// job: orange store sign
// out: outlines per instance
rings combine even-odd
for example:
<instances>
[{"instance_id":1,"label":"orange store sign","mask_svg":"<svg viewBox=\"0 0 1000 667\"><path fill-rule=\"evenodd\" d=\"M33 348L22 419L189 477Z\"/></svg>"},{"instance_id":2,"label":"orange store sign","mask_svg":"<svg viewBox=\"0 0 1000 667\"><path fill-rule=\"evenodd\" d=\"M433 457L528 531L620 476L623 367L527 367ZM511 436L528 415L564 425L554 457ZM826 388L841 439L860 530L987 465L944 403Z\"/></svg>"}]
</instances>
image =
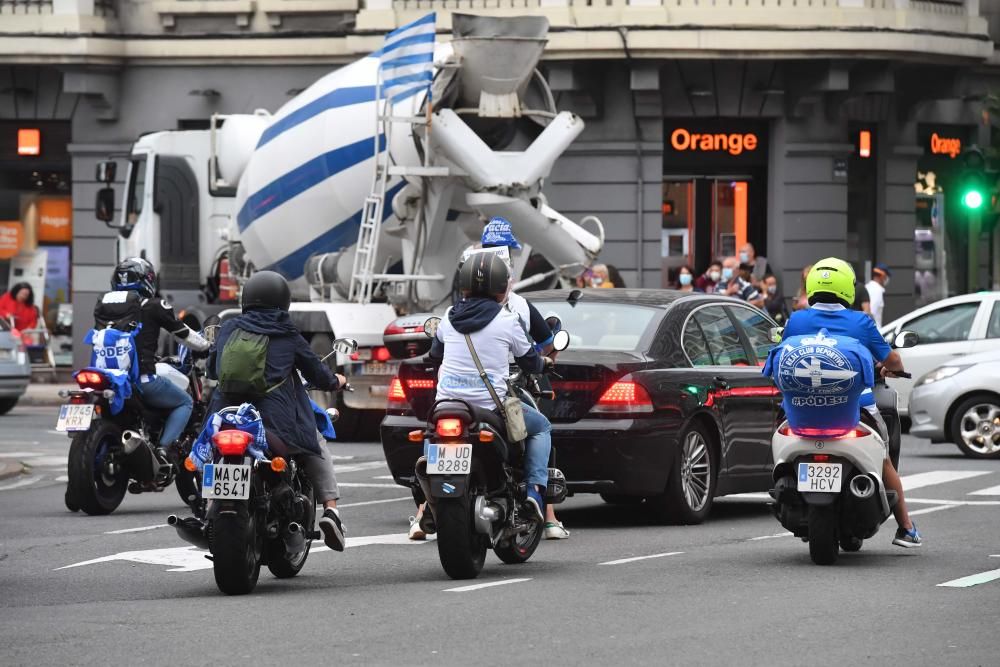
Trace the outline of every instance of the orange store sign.
<instances>
[{"instance_id":1,"label":"orange store sign","mask_svg":"<svg viewBox=\"0 0 1000 667\"><path fill-rule=\"evenodd\" d=\"M18 221L0 221L0 260L4 260L13 258L20 252L23 241L23 225Z\"/></svg>"},{"instance_id":2,"label":"orange store sign","mask_svg":"<svg viewBox=\"0 0 1000 667\"><path fill-rule=\"evenodd\" d=\"M72 242L72 200L68 198L57 198L47 197L38 199L38 213L39 217L38 238L41 242L66 243Z\"/></svg>"},{"instance_id":3,"label":"orange store sign","mask_svg":"<svg viewBox=\"0 0 1000 667\"><path fill-rule=\"evenodd\" d=\"M962 147L961 138L941 137L936 132L931 135L930 142L930 149L932 154L947 155L951 158L954 158L961 153Z\"/></svg>"},{"instance_id":4,"label":"orange store sign","mask_svg":"<svg viewBox=\"0 0 1000 667\"><path fill-rule=\"evenodd\" d=\"M706 152L726 152L734 156L747 152L751 152L757 149L759 142L758 136L754 133L727 133L723 132L707 133L692 132L684 128L677 128L671 133L670 142L674 150L679 151Z\"/></svg>"}]
</instances>

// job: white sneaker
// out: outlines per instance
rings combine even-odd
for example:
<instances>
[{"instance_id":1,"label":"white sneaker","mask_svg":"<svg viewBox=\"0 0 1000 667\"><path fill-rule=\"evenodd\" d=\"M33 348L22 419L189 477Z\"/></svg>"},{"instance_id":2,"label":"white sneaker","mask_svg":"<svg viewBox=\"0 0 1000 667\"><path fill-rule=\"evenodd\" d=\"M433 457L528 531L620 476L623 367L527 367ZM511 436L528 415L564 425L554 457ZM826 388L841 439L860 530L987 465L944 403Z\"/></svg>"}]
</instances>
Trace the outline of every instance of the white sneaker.
<instances>
[{"instance_id":1,"label":"white sneaker","mask_svg":"<svg viewBox=\"0 0 1000 667\"><path fill-rule=\"evenodd\" d=\"M547 522L545 525L545 530L544 537L548 540L559 540L566 539L570 536L570 532L564 528L562 522Z\"/></svg>"},{"instance_id":2,"label":"white sneaker","mask_svg":"<svg viewBox=\"0 0 1000 667\"><path fill-rule=\"evenodd\" d=\"M409 517L410 527L408 534L408 539L416 541L422 541L426 539L426 532L421 528L419 519L414 516Z\"/></svg>"}]
</instances>

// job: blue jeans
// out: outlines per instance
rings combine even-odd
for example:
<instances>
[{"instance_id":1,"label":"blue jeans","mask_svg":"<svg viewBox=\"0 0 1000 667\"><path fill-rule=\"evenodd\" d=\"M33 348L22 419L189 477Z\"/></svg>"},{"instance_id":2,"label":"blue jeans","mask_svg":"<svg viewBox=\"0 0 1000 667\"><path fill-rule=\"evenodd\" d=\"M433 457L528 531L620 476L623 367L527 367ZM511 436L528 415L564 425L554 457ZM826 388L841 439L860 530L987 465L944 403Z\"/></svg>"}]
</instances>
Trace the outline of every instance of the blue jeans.
<instances>
[{"instance_id":1,"label":"blue jeans","mask_svg":"<svg viewBox=\"0 0 1000 667\"><path fill-rule=\"evenodd\" d=\"M524 475L526 484L539 486L543 488L543 494L548 480L548 465L551 449L551 426L549 421L546 417L526 403L522 403L525 424L528 435L526 442L525 463Z\"/></svg>"},{"instance_id":2,"label":"blue jeans","mask_svg":"<svg viewBox=\"0 0 1000 667\"><path fill-rule=\"evenodd\" d=\"M193 400L189 393L179 388L166 378L161 376L156 376L152 381L138 384L139 395L144 404L149 407L171 411L165 422L158 446L164 447L171 444L180 436L190 417L193 407Z\"/></svg>"}]
</instances>

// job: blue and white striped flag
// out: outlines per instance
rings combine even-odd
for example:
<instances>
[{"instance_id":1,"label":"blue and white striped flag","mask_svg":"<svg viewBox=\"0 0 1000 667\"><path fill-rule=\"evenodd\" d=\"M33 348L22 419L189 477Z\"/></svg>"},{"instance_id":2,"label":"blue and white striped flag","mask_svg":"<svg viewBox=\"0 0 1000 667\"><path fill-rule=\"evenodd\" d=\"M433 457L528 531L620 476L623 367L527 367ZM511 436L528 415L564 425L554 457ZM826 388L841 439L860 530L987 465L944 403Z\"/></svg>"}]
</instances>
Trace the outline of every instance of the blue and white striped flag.
<instances>
[{"instance_id":1,"label":"blue and white striped flag","mask_svg":"<svg viewBox=\"0 0 1000 667\"><path fill-rule=\"evenodd\" d=\"M431 13L388 34L380 54L380 66L382 78L382 97L395 104L429 88L433 78L433 61L435 42L435 31L436 13Z\"/></svg>"}]
</instances>

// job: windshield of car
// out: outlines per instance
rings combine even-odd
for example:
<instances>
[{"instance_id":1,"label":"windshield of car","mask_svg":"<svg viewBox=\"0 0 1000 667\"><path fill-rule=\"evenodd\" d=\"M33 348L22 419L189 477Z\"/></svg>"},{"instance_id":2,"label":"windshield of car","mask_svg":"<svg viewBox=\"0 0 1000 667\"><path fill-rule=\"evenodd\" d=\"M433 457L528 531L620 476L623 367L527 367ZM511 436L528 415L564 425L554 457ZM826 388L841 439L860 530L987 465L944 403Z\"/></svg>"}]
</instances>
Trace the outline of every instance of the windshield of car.
<instances>
[{"instance_id":1,"label":"windshield of car","mask_svg":"<svg viewBox=\"0 0 1000 667\"><path fill-rule=\"evenodd\" d=\"M602 302L579 302L574 306L565 301L542 302L534 300L534 305L545 318L553 314L559 317L562 323L562 328L571 334L569 349L594 349L618 351L631 351L637 349L641 339L657 312L656 308L626 304Z\"/></svg>"}]
</instances>

